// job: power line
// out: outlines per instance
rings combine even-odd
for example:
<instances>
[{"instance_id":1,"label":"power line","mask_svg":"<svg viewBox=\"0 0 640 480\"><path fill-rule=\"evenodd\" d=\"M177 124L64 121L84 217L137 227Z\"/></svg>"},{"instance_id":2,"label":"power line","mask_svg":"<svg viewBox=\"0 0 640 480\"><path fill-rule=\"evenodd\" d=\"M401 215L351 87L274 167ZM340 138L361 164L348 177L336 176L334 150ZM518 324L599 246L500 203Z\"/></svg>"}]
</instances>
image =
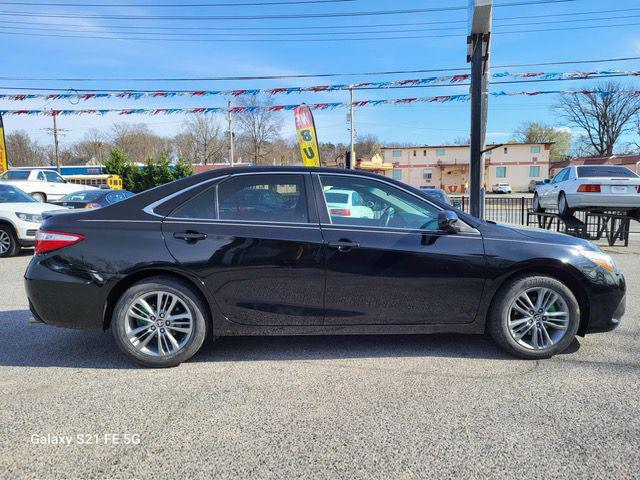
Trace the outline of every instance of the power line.
<instances>
[{"instance_id":1,"label":"power line","mask_svg":"<svg viewBox=\"0 0 640 480\"><path fill-rule=\"evenodd\" d=\"M160 78L156 77L136 78L72 77L68 78L44 77L16 77L0 76L0 80L11 81L57 81L80 82L109 82L113 81L146 82L153 82L160 81L164 82L226 81L265 80L275 80L309 78L320 78L350 76L354 77L361 76L392 75L422 73L468 72L469 67L438 67L440 68L405 70L395 70L360 72L342 72L284 75L240 76L194 77L177 77ZM630 61L640 60L640 56L633 56L629 57L618 57L614 58L552 61L533 63L507 64L493 65L492 68L512 68L535 67L559 65L573 65L607 63Z\"/></svg>"},{"instance_id":2,"label":"power line","mask_svg":"<svg viewBox=\"0 0 640 480\"><path fill-rule=\"evenodd\" d=\"M224 7L253 6L275 6L305 4L315 4L353 2L357 0L294 0L286 1L273 1L269 2L261 1L233 3L207 3L185 4L146 4L130 3L108 4L69 3L52 3L30 2L11 2L1 1L0 5L33 6L58 7L77 7L100 8L129 7Z\"/></svg>"},{"instance_id":3,"label":"power line","mask_svg":"<svg viewBox=\"0 0 640 480\"><path fill-rule=\"evenodd\" d=\"M37 13L9 11L0 11L0 15L7 16L54 18L112 19L145 20L260 20L283 19L322 18L398 15L454 11L466 11L468 6L448 6L446 7L435 7L416 9L348 12L309 13L287 14L257 15L153 15L107 15L93 14L89 15L66 13ZM493 7L505 7L528 6L546 4L572 3L580 0L530 0L497 4Z\"/></svg>"},{"instance_id":4,"label":"power line","mask_svg":"<svg viewBox=\"0 0 640 480\"><path fill-rule=\"evenodd\" d=\"M71 35L40 33L31 33L0 30L1 34L10 35L38 37L73 38L119 40L149 41L156 42L162 41L167 42L191 42L240 43L255 42L255 39L241 38L223 38L219 39L199 38L134 37L123 37L104 35ZM361 41L402 40L407 40L431 38L464 37L467 33L454 33L450 34L387 36L363 37L327 38L325 34L319 38L289 38L285 39L279 38L262 38L258 41L272 43L295 42L328 42ZM555 31L571 31L589 29L615 28L619 27L640 25L639 21L630 23L625 23L569 27L502 31L494 31L492 35L515 34L520 34ZM390 31L385 33L395 33Z\"/></svg>"}]
</instances>

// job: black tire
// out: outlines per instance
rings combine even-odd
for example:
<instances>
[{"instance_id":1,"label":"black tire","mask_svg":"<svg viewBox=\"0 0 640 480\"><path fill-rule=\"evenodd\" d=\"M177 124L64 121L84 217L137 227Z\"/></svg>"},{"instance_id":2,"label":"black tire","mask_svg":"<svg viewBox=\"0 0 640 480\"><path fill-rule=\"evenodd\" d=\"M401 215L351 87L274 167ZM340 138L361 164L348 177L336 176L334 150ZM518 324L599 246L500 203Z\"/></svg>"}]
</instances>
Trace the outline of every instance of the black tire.
<instances>
[{"instance_id":1,"label":"black tire","mask_svg":"<svg viewBox=\"0 0 640 480\"><path fill-rule=\"evenodd\" d=\"M192 287L185 282L169 277L158 276L145 279L131 286L119 299L113 313L111 327L116 343L126 356L135 362L146 367L164 368L176 366L189 359L198 352L208 334L209 325L206 306ZM145 353L134 346L127 336L127 328L132 320L128 315L129 310L132 306L135 300L146 294L161 291L176 296L182 303L185 309L191 316L191 332L184 344L174 352L158 356ZM150 335L155 338L149 344L155 343L160 334L160 330L169 332L169 328L162 328L158 327L154 328L155 334ZM181 335L174 331L175 335Z\"/></svg>"},{"instance_id":2,"label":"black tire","mask_svg":"<svg viewBox=\"0 0 640 480\"><path fill-rule=\"evenodd\" d=\"M545 208L541 207L539 197L537 192L535 192L533 198L532 204L532 208L535 213L543 213L545 212Z\"/></svg>"},{"instance_id":3,"label":"black tire","mask_svg":"<svg viewBox=\"0 0 640 480\"><path fill-rule=\"evenodd\" d=\"M33 198L39 202L44 203L45 203L47 199L46 194L39 192L35 192L31 194L32 198Z\"/></svg>"},{"instance_id":4,"label":"black tire","mask_svg":"<svg viewBox=\"0 0 640 480\"><path fill-rule=\"evenodd\" d=\"M21 248L16 235L15 231L13 227L9 225L0 225L0 241L3 243L0 246L0 257L11 257L16 255L20 252Z\"/></svg>"},{"instance_id":5,"label":"black tire","mask_svg":"<svg viewBox=\"0 0 640 480\"><path fill-rule=\"evenodd\" d=\"M569 207L567 202L565 193L560 191L558 198L558 212L561 217L569 217L573 216L574 211Z\"/></svg>"},{"instance_id":6,"label":"black tire","mask_svg":"<svg viewBox=\"0 0 640 480\"><path fill-rule=\"evenodd\" d=\"M580 323L580 308L575 296L567 286L558 280L547 276L534 274L516 277L501 288L494 299L487 320L487 330L496 343L508 352L516 356L527 359L537 359L548 358L562 352L573 342ZM517 341L509 329L510 309L512 303L521 293L539 287L546 288L561 296L568 309L567 327L558 340L546 348L536 349L528 347Z\"/></svg>"}]
</instances>

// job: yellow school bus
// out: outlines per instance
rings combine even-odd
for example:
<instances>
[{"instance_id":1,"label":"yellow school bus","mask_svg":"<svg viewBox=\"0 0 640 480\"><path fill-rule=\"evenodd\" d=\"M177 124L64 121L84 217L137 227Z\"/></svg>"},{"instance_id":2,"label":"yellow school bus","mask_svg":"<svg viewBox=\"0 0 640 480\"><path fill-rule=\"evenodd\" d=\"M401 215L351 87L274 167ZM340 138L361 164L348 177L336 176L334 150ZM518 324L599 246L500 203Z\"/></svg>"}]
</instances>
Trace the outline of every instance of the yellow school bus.
<instances>
[{"instance_id":1,"label":"yellow school bus","mask_svg":"<svg viewBox=\"0 0 640 480\"><path fill-rule=\"evenodd\" d=\"M65 175L63 176L67 182L76 184L94 186L100 188L118 189L119 190L123 188L122 178L118 175L112 174L101 174L99 175Z\"/></svg>"}]
</instances>

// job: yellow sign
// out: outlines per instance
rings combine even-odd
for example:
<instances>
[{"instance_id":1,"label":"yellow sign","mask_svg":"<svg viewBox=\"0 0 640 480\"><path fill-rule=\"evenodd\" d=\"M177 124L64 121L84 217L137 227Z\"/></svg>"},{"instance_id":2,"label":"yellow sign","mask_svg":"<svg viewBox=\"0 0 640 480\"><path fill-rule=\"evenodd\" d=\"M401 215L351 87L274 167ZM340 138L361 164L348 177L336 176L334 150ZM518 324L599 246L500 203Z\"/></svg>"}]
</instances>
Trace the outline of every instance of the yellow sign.
<instances>
[{"instance_id":1,"label":"yellow sign","mask_svg":"<svg viewBox=\"0 0 640 480\"><path fill-rule=\"evenodd\" d=\"M4 129L2 120L2 116L0 114L0 173L4 172L4 171L8 170L7 156L5 138L4 133Z\"/></svg>"},{"instance_id":2,"label":"yellow sign","mask_svg":"<svg viewBox=\"0 0 640 480\"><path fill-rule=\"evenodd\" d=\"M305 166L314 167L320 166L320 155L313 115L309 107L304 103L294 109L295 124L303 162Z\"/></svg>"}]
</instances>

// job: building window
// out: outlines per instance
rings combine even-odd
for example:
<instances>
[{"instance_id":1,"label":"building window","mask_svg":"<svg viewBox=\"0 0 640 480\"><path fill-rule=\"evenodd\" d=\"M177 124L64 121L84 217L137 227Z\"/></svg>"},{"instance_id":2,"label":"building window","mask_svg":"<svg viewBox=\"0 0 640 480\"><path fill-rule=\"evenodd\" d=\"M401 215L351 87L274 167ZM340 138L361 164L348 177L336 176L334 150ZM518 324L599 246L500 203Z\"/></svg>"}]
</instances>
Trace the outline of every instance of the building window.
<instances>
[{"instance_id":1,"label":"building window","mask_svg":"<svg viewBox=\"0 0 640 480\"><path fill-rule=\"evenodd\" d=\"M432 178L432 169L424 169L423 172L423 177L424 181L429 182L431 182Z\"/></svg>"},{"instance_id":2,"label":"building window","mask_svg":"<svg viewBox=\"0 0 640 480\"><path fill-rule=\"evenodd\" d=\"M443 148L437 148L435 154L436 152L436 156L444 156L445 154L445 149Z\"/></svg>"},{"instance_id":3,"label":"building window","mask_svg":"<svg viewBox=\"0 0 640 480\"><path fill-rule=\"evenodd\" d=\"M536 153L536 154L541 152L541 150L540 146L532 146L530 150L531 150L531 153Z\"/></svg>"},{"instance_id":4,"label":"building window","mask_svg":"<svg viewBox=\"0 0 640 480\"><path fill-rule=\"evenodd\" d=\"M529 176L535 178L540 177L540 166L530 166L530 169Z\"/></svg>"},{"instance_id":5,"label":"building window","mask_svg":"<svg viewBox=\"0 0 640 480\"><path fill-rule=\"evenodd\" d=\"M413 150L413 156L416 157L417 155L417 151L415 150Z\"/></svg>"},{"instance_id":6,"label":"building window","mask_svg":"<svg viewBox=\"0 0 640 480\"><path fill-rule=\"evenodd\" d=\"M423 150L423 156L426 157L427 155L427 150L425 150L427 149Z\"/></svg>"},{"instance_id":7,"label":"building window","mask_svg":"<svg viewBox=\"0 0 640 480\"><path fill-rule=\"evenodd\" d=\"M496 167L496 178L506 178L506 167Z\"/></svg>"},{"instance_id":8,"label":"building window","mask_svg":"<svg viewBox=\"0 0 640 480\"><path fill-rule=\"evenodd\" d=\"M539 161L538 160L538 157L532 157L532 161L535 162Z\"/></svg>"},{"instance_id":9,"label":"building window","mask_svg":"<svg viewBox=\"0 0 640 480\"><path fill-rule=\"evenodd\" d=\"M394 180L398 180L401 181L402 179L402 170L400 169L393 169L392 172L392 177Z\"/></svg>"},{"instance_id":10,"label":"building window","mask_svg":"<svg viewBox=\"0 0 640 480\"><path fill-rule=\"evenodd\" d=\"M503 152L505 153L503 154L508 154L508 147L504 147Z\"/></svg>"},{"instance_id":11,"label":"building window","mask_svg":"<svg viewBox=\"0 0 640 480\"><path fill-rule=\"evenodd\" d=\"M403 157L402 156L402 152L399 150L396 150L392 151L392 157L397 158Z\"/></svg>"}]
</instances>

